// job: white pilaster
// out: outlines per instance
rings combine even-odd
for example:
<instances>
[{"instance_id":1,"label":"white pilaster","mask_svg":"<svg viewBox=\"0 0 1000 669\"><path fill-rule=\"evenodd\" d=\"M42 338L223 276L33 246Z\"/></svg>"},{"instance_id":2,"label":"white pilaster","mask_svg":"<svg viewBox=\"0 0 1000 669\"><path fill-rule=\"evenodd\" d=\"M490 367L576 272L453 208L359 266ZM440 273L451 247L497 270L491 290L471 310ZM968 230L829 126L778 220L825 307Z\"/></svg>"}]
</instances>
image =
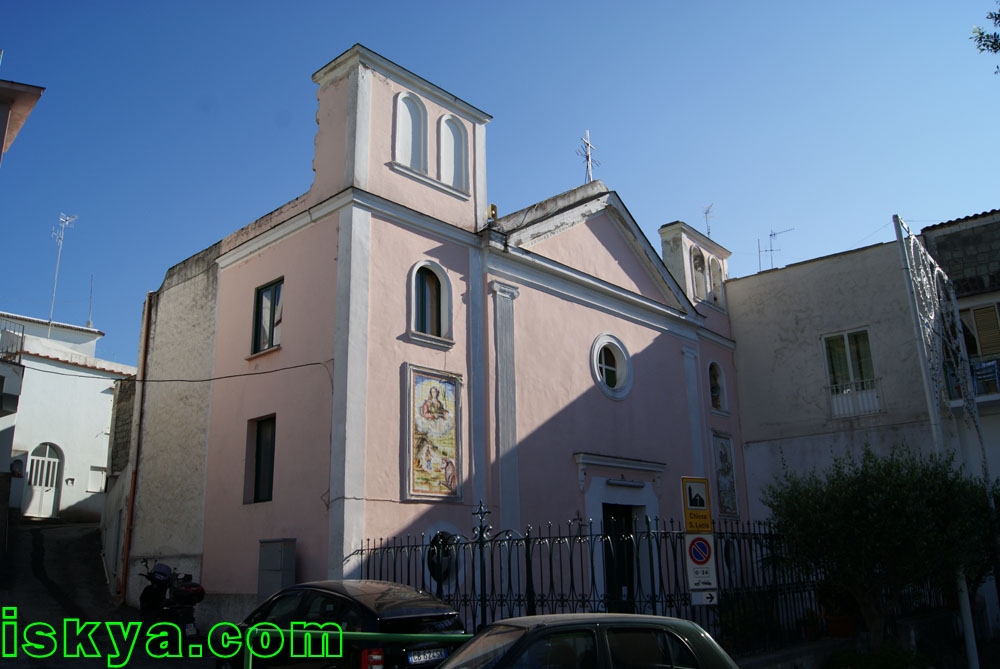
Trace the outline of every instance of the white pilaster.
<instances>
[{"instance_id":1,"label":"white pilaster","mask_svg":"<svg viewBox=\"0 0 1000 669\"><path fill-rule=\"evenodd\" d=\"M704 432L701 396L699 389L699 354L696 348L684 345L683 350L688 404L689 408L689 420L691 432L691 449L692 463L690 476L704 477Z\"/></svg>"},{"instance_id":2,"label":"white pilaster","mask_svg":"<svg viewBox=\"0 0 1000 669\"><path fill-rule=\"evenodd\" d=\"M515 353L514 312L513 301L519 294L516 287L493 280L488 286L494 295L494 319L496 362L496 402L495 406L497 454L499 460L501 521L503 529L520 530L520 501L518 475L516 416Z\"/></svg>"},{"instance_id":3,"label":"white pilaster","mask_svg":"<svg viewBox=\"0 0 1000 669\"><path fill-rule=\"evenodd\" d=\"M358 576L359 563L345 564L344 559L362 545L364 537L365 462L366 454L367 343L369 311L369 282L371 214L352 204L340 211L337 268L337 294L334 351L334 384L331 443L328 572L329 578L349 578Z\"/></svg>"},{"instance_id":4,"label":"white pilaster","mask_svg":"<svg viewBox=\"0 0 1000 669\"><path fill-rule=\"evenodd\" d=\"M473 492L472 503L486 502L486 467L488 437L486 420L487 412L486 399L488 395L486 367L486 343L484 333L484 325L486 321L484 298L484 259L485 249L472 247L469 251L470 266L468 287L469 293L468 323L469 333L469 358L468 365L469 373L468 390L470 398L470 473L473 484Z\"/></svg>"},{"instance_id":5,"label":"white pilaster","mask_svg":"<svg viewBox=\"0 0 1000 669\"><path fill-rule=\"evenodd\" d=\"M348 98L344 182L345 187L355 186L363 189L367 188L369 153L371 97L371 71L359 63L353 68L348 78Z\"/></svg>"}]
</instances>

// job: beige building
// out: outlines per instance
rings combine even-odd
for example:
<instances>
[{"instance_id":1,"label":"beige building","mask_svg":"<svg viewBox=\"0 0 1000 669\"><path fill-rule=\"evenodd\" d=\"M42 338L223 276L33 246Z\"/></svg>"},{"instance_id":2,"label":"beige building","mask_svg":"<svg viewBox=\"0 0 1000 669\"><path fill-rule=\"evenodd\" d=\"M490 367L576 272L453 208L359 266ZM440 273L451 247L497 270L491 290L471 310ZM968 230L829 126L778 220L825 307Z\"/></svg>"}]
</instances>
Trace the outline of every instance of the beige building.
<instances>
[{"instance_id":1,"label":"beige building","mask_svg":"<svg viewBox=\"0 0 1000 669\"><path fill-rule=\"evenodd\" d=\"M866 443L881 452L900 442L918 448L931 444L932 436L919 362L920 357L899 246L895 241L828 256L730 281L726 284L735 347L749 490L755 491L750 500L751 517L763 519L769 514L758 498L763 487L781 473L784 464L798 472L822 467L844 452L860 453Z\"/></svg>"}]
</instances>

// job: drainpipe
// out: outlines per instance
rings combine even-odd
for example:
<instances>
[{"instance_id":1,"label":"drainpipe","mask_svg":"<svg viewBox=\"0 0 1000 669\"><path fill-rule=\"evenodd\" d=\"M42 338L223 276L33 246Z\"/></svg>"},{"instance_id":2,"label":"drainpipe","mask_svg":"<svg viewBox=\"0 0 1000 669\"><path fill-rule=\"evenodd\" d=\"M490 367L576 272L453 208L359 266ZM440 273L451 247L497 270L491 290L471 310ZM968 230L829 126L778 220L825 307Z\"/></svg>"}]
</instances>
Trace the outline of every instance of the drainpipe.
<instances>
[{"instance_id":1,"label":"drainpipe","mask_svg":"<svg viewBox=\"0 0 1000 669\"><path fill-rule=\"evenodd\" d=\"M155 293L151 292L147 294L143 317L143 333L141 366L137 372L137 381L140 385L139 392L139 411L136 428L136 453L130 480L128 510L123 544L122 559L119 581L119 605L125 601L127 593L128 571L128 561L131 545L131 532L134 513L137 478L141 452L143 423L146 388L145 378L147 369L150 332L151 315Z\"/></svg>"}]
</instances>

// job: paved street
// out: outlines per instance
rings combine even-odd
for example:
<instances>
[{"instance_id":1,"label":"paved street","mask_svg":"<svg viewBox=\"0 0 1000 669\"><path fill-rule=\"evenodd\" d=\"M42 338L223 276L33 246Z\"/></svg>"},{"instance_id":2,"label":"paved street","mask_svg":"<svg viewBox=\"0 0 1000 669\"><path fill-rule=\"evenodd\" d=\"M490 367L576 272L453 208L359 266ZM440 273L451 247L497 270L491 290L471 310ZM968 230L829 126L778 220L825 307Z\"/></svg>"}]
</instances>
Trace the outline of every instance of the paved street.
<instances>
[{"instance_id":1,"label":"paved street","mask_svg":"<svg viewBox=\"0 0 1000 669\"><path fill-rule=\"evenodd\" d=\"M3 636L6 651L15 637L22 646L25 627L34 622L47 622L56 630L59 643L55 653L44 659L30 658L20 649L16 658L5 657L0 663L4 667L108 667L108 657L116 654L105 628L101 626L92 635L102 659L66 658L62 642L63 621L70 617L86 622L133 622L138 620L137 611L117 606L109 597L100 557L99 527L95 524L77 524L35 523L22 521L11 527L8 552L0 579L0 603L8 614L7 607L17 607L17 632L15 636L9 621L4 621ZM143 669L174 667L213 667L215 662L211 658L189 659L153 659L140 652L138 645L125 667ZM37 642L45 640L31 637Z\"/></svg>"}]
</instances>

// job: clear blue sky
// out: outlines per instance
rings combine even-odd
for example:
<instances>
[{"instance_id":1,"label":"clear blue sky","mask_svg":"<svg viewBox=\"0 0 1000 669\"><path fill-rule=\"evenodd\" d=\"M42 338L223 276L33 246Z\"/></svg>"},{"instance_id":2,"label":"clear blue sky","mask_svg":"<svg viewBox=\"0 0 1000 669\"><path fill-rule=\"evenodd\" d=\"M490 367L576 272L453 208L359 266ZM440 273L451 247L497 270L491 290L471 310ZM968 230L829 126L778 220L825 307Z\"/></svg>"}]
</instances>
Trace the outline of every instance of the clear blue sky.
<instances>
[{"instance_id":1,"label":"clear blue sky","mask_svg":"<svg viewBox=\"0 0 1000 669\"><path fill-rule=\"evenodd\" d=\"M758 270L757 240L766 248L769 232L795 228L777 238L776 266L890 239L893 212L919 227L1000 207L1000 77L992 74L1000 58L977 53L968 35L996 5L992 0L841 2L504 2L179 1L167 3L0 0L0 78L46 87L44 94L0 167L0 225L3 265L0 310L48 318L57 245L50 234L61 212L80 216L64 242L54 319L83 325L87 318L90 275L94 283L93 321L107 335L97 347L100 357L135 364L144 294L157 288L172 266L310 188L316 101L311 74L358 41L494 116L487 129L488 195L504 214L582 184L585 168L575 151L588 128L601 163L594 174L617 192L658 249L657 227L680 218L704 230L703 208L712 203L711 237L731 250L730 275L743 276Z\"/></svg>"}]
</instances>

